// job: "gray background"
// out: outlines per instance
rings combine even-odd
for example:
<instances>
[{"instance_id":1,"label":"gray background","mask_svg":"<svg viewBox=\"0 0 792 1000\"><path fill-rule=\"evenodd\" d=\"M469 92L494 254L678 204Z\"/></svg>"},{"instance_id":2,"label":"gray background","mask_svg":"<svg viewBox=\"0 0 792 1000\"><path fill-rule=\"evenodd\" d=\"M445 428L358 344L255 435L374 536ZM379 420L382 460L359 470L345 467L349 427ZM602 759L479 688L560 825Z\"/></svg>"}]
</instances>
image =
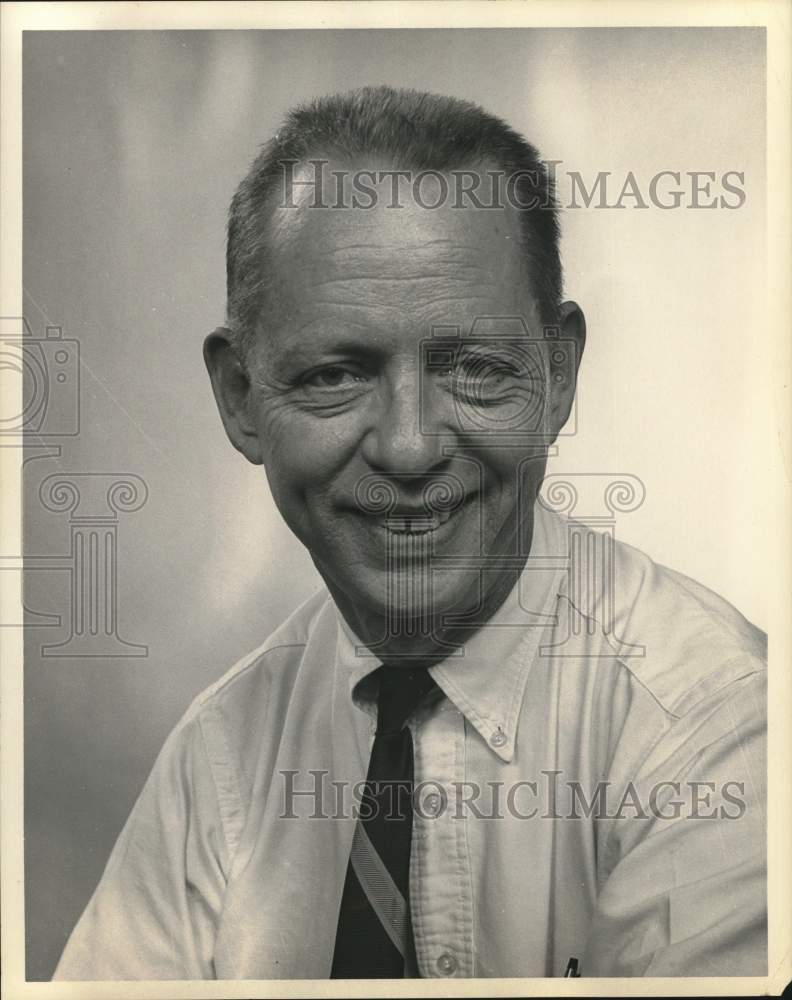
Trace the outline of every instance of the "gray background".
<instances>
[{"instance_id":1,"label":"gray background","mask_svg":"<svg viewBox=\"0 0 792 1000\"><path fill-rule=\"evenodd\" d=\"M644 185L658 170L744 170L747 201L740 210L578 210L565 213L563 245L568 294L583 305L589 320L589 342L581 376L579 429L550 464L553 472L627 472L642 478L648 495L641 509L620 519L617 535L722 593L761 627L765 622L763 497L754 487L765 461L758 437L764 368L764 32L750 29L509 30L26 33L24 43L24 271L26 316L36 336L55 323L81 344L81 434L64 442L60 458L28 461L25 505L26 551L35 555L69 551L68 518L43 509L37 495L41 478L55 471L124 472L141 475L150 492L144 508L119 520L119 630L124 639L149 645L145 659L54 659L41 657L41 644L65 638L66 628L28 628L25 665L27 978L47 979L166 735L193 696L271 631L319 582L310 561L275 512L262 471L246 465L226 443L199 355L202 336L223 320L225 212L234 187L289 105L311 96L372 82L414 86L473 99L508 120L552 159L592 180L599 170L634 172ZM55 570L29 574L27 606L69 616L69 574Z\"/></svg>"}]
</instances>

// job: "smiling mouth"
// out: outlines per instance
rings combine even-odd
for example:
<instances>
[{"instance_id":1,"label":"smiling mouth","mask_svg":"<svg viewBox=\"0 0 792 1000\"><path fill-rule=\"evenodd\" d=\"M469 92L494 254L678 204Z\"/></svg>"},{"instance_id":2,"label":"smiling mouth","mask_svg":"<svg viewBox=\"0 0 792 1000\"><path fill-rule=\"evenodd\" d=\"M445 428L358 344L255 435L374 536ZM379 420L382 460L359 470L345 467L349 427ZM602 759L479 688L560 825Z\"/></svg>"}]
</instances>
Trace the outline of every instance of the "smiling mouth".
<instances>
[{"instance_id":1,"label":"smiling mouth","mask_svg":"<svg viewBox=\"0 0 792 1000\"><path fill-rule=\"evenodd\" d=\"M434 531L447 521L451 515L447 514L400 514L382 518L380 522L383 528L397 535L425 535L432 531Z\"/></svg>"},{"instance_id":2,"label":"smiling mouth","mask_svg":"<svg viewBox=\"0 0 792 1000\"><path fill-rule=\"evenodd\" d=\"M390 533L401 535L426 535L436 530L451 518L453 511L442 512L406 514L392 514L378 520L378 524Z\"/></svg>"}]
</instances>

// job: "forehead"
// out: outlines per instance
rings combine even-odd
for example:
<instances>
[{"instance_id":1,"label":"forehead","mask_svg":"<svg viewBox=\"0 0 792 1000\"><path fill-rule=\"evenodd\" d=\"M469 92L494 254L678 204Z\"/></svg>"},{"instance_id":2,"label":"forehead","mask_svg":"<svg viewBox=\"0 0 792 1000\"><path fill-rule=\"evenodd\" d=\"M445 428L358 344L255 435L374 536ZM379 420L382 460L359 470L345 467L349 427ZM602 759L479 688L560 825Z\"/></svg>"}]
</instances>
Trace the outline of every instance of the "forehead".
<instances>
[{"instance_id":1,"label":"forehead","mask_svg":"<svg viewBox=\"0 0 792 1000\"><path fill-rule=\"evenodd\" d=\"M386 175L377 182L368 174L361 180L374 195L357 194L358 205L353 204L353 181L364 170L388 168L331 163L325 169L324 207L313 207L314 189L309 185L295 188L295 207L276 207L272 218L274 274L280 300L292 311L309 307L312 301L324 301L328 308L341 306L345 299L351 311L369 305L382 311L391 307L413 311L439 306L443 299L460 308L507 313L532 311L533 303L521 245L518 213L510 206L482 210L468 203L458 208L452 192L443 200L438 182L429 175L421 185L418 201L414 196L410 177L400 182L398 208L393 208L393 181ZM332 171L344 171L346 187L341 205L337 205ZM296 179L307 180L314 175L303 170Z\"/></svg>"}]
</instances>

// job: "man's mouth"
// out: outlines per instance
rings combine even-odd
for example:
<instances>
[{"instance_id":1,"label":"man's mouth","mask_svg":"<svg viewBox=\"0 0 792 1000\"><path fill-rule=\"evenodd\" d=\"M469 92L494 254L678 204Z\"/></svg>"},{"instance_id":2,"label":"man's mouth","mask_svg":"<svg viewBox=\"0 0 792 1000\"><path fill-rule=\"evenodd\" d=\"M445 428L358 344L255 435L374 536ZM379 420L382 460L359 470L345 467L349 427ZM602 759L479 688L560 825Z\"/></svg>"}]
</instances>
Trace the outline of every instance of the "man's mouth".
<instances>
[{"instance_id":1,"label":"man's mouth","mask_svg":"<svg viewBox=\"0 0 792 1000\"><path fill-rule=\"evenodd\" d=\"M378 523L384 528L393 534L408 535L420 535L427 534L437 529L451 518L452 511L444 512L400 514L391 514L385 517L378 519Z\"/></svg>"}]
</instances>

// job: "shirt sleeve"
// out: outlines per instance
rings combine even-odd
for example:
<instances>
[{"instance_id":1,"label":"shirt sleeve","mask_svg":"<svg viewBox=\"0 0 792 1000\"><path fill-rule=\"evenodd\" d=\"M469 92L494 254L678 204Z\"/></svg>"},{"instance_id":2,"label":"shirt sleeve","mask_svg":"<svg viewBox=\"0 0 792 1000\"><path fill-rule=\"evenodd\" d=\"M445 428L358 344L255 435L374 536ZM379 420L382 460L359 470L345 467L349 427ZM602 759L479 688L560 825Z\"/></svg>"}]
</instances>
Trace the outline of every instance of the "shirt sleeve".
<instances>
[{"instance_id":1,"label":"shirt sleeve","mask_svg":"<svg viewBox=\"0 0 792 1000\"><path fill-rule=\"evenodd\" d=\"M113 850L98 887L72 933L54 975L55 980L99 981L103 980L214 979L212 955L216 927L226 881L228 854L212 768L197 718L182 722L168 738Z\"/></svg>"},{"instance_id":2,"label":"shirt sleeve","mask_svg":"<svg viewBox=\"0 0 792 1000\"><path fill-rule=\"evenodd\" d=\"M609 799L609 818L602 826L600 887L582 970L585 976L763 976L767 974L766 933L766 678L763 670L733 682L672 723L637 768L634 781L621 780L622 801Z\"/></svg>"}]
</instances>

